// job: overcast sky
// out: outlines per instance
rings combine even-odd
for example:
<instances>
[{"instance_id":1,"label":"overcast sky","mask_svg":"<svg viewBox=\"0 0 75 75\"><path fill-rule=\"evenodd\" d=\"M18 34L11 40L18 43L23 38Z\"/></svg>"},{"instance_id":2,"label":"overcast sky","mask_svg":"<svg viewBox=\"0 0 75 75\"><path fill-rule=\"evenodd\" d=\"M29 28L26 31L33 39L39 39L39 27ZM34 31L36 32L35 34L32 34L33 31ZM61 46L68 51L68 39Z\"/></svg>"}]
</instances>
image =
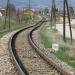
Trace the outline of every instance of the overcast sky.
<instances>
[{"instance_id":1,"label":"overcast sky","mask_svg":"<svg viewBox=\"0 0 75 75\"><path fill-rule=\"evenodd\" d=\"M31 7L38 8L42 8L46 7L50 8L51 6L51 1L53 0L31 0ZM26 7L27 7L29 2L28 1L30 0L10 0L17 8L21 7L19 8ZM5 7L6 3L7 0L0 0L0 7ZM62 4L63 0L56 0L57 7L62 7L62 6L63 2ZM75 8L75 0L68 0L70 5L74 6Z\"/></svg>"}]
</instances>

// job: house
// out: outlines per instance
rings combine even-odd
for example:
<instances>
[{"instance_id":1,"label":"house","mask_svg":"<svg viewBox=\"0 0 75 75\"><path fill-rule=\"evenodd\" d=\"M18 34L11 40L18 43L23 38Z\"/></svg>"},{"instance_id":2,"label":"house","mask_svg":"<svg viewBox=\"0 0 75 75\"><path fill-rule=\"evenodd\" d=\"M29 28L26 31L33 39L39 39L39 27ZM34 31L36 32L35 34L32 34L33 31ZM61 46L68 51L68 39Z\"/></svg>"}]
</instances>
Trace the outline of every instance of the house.
<instances>
[{"instance_id":1,"label":"house","mask_svg":"<svg viewBox=\"0 0 75 75\"><path fill-rule=\"evenodd\" d=\"M0 17L2 17L2 13L0 11Z\"/></svg>"},{"instance_id":2,"label":"house","mask_svg":"<svg viewBox=\"0 0 75 75\"><path fill-rule=\"evenodd\" d=\"M5 13L7 10L7 16L11 15L9 16L12 18L16 18L16 9L14 5L14 4L9 3L8 6L8 10L7 7ZM10 13L9 15L9 11L10 9Z\"/></svg>"},{"instance_id":3,"label":"house","mask_svg":"<svg viewBox=\"0 0 75 75\"><path fill-rule=\"evenodd\" d=\"M10 3L8 5L8 10L6 6L3 10L3 8L0 9L0 11L4 17L5 16L7 15L8 18L9 14L11 18L16 18L16 9L14 5ZM9 10L10 10L11 11L9 11ZM9 13L10 12L10 15ZM7 14L6 15L6 13L7 13Z\"/></svg>"},{"instance_id":4,"label":"house","mask_svg":"<svg viewBox=\"0 0 75 75\"><path fill-rule=\"evenodd\" d=\"M3 17L5 13L5 9L1 8L0 7L0 12L2 15Z\"/></svg>"},{"instance_id":5,"label":"house","mask_svg":"<svg viewBox=\"0 0 75 75\"><path fill-rule=\"evenodd\" d=\"M35 15L35 10L29 9L25 9L24 12L24 16L27 17L34 17Z\"/></svg>"}]
</instances>

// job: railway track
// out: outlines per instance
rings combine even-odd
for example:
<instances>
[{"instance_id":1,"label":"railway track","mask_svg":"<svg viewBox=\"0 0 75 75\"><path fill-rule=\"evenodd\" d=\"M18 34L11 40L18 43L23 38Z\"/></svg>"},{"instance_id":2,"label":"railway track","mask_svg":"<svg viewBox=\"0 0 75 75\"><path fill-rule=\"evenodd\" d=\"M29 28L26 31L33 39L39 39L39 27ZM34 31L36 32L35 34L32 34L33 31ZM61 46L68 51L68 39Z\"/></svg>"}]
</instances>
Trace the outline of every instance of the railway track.
<instances>
[{"instance_id":1,"label":"railway track","mask_svg":"<svg viewBox=\"0 0 75 75\"><path fill-rule=\"evenodd\" d=\"M29 33L29 40L34 49L35 48L36 51L42 58L48 62L48 64L52 65L55 69L60 72L60 75L75 75L75 70L67 65L67 64L64 63L65 63L59 60L59 59L57 59L55 55L53 55L53 53L46 53L45 51L47 50L41 49L39 45L37 45L37 42L35 40L33 36L34 31L36 31L39 28L39 26L38 27L36 27L33 30L31 30L31 32ZM47 54L49 54L48 56ZM48 51L47 51L48 52Z\"/></svg>"},{"instance_id":2,"label":"railway track","mask_svg":"<svg viewBox=\"0 0 75 75\"><path fill-rule=\"evenodd\" d=\"M36 25L32 25L34 26L31 26L21 29L16 32L14 32L16 33L12 35L9 41L9 48L11 52L13 59L18 68L19 72L20 70L21 75L29 75L27 71L23 65L20 59L19 58L16 48L16 45L15 44L17 36L23 31L33 27ZM36 24L37 26L40 21L37 23Z\"/></svg>"},{"instance_id":3,"label":"railway track","mask_svg":"<svg viewBox=\"0 0 75 75\"><path fill-rule=\"evenodd\" d=\"M73 74L69 74L67 73L63 70L57 65L52 61L47 58L46 57L39 49L38 51L39 48L35 43L33 40L33 39L32 35L34 31L40 27L44 22L45 21L39 21L35 26L31 26L26 28L24 28L18 31L11 37L10 42L10 48L13 58L14 59L21 74L22 75L62 75L60 74L65 75L71 75Z\"/></svg>"}]
</instances>

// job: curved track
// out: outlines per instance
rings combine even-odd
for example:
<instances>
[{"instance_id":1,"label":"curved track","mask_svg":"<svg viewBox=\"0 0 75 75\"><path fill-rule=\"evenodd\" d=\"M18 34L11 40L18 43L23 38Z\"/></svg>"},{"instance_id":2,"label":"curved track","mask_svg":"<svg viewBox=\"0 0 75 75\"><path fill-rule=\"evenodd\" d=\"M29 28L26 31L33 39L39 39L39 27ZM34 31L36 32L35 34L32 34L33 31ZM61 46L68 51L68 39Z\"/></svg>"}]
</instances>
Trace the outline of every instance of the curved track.
<instances>
[{"instance_id":1,"label":"curved track","mask_svg":"<svg viewBox=\"0 0 75 75\"><path fill-rule=\"evenodd\" d=\"M37 24L41 21L39 21L36 25L27 27L22 29L18 31L13 35L12 36L10 39L9 44L9 48L11 52L13 58L19 70L22 75L29 75L27 71L23 65L20 59L19 58L19 57L16 50L15 43L17 36L23 31L33 27L37 25L39 25Z\"/></svg>"},{"instance_id":2,"label":"curved track","mask_svg":"<svg viewBox=\"0 0 75 75\"><path fill-rule=\"evenodd\" d=\"M30 32L28 37L29 38L30 43L33 46L33 48L35 48L35 51L46 61L48 62L48 64L52 65L55 69L60 72L60 75L75 75L75 71L73 69L72 70L68 70L68 68L67 69L65 68L66 65L63 65L63 67L62 67L61 63L59 63L57 58L56 59L54 59L55 56L53 57L53 54L51 54L52 55L52 58L47 57L46 54L41 51L44 51L40 49L40 47L39 46L37 46L37 44L35 42L33 36L34 31L36 31L40 26L35 27L33 30L31 30L31 32ZM57 61L55 61L57 59ZM60 60L59 60L60 61ZM57 63L58 62L58 63ZM63 67L64 67L64 68Z\"/></svg>"},{"instance_id":3,"label":"curved track","mask_svg":"<svg viewBox=\"0 0 75 75\"><path fill-rule=\"evenodd\" d=\"M34 28L31 28L26 30L19 34L16 40L16 50L20 59L22 62L24 66L25 67L26 67L27 72L28 70L29 75L59 75L58 72L49 65L48 64L48 63L41 58L35 51L35 50L30 44L28 40L28 35L32 29L34 29L36 27L38 26L35 26ZM43 23L41 22L37 25L39 26L40 25ZM23 40L24 40L24 41L23 42Z\"/></svg>"},{"instance_id":4,"label":"curved track","mask_svg":"<svg viewBox=\"0 0 75 75\"><path fill-rule=\"evenodd\" d=\"M57 65L52 61L45 57L45 55L39 50L39 46L38 48L37 46L33 40L33 39L32 35L34 31L40 27L40 26L45 22L41 20L41 21L38 22L35 26L31 26L26 28L24 28L20 30L13 35L10 40L10 49L13 57L17 65L19 70L20 70L21 75L62 75L60 74L67 75L71 75L67 73L63 70ZM50 64L53 66L48 65ZM45 62L46 59L47 62ZM57 72L58 69L59 72Z\"/></svg>"}]
</instances>

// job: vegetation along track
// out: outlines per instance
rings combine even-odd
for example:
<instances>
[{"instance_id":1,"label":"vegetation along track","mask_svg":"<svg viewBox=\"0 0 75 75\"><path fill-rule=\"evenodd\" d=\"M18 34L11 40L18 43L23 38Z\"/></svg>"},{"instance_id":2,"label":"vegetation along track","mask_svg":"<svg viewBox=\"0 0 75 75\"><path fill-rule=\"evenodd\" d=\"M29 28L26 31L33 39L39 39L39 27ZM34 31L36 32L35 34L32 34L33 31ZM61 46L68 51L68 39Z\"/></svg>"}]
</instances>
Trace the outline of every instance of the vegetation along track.
<instances>
[{"instance_id":1,"label":"vegetation along track","mask_svg":"<svg viewBox=\"0 0 75 75\"><path fill-rule=\"evenodd\" d=\"M60 75L75 75L75 73L72 71L67 71L67 69L63 68L61 65L61 63L57 64L57 62L59 61L55 62L56 58L55 60L52 58L51 59L44 54L46 53L43 53L41 49L40 50L39 45L38 47L34 40L33 35L34 31L35 31L40 27L38 26L36 27L35 28L30 31L32 32L30 32L28 37L31 45L33 46L31 47L35 48L35 51L46 61L51 65L58 71L60 72ZM51 53L52 57L53 57L53 55ZM60 64L60 65L59 66L59 64Z\"/></svg>"},{"instance_id":2,"label":"vegetation along track","mask_svg":"<svg viewBox=\"0 0 75 75\"><path fill-rule=\"evenodd\" d=\"M32 46L33 45L28 44L31 42L35 43L32 41L32 37L30 36L32 36L32 32L42 25L44 22L45 21L39 21L35 26L31 26L26 28L24 28L20 30L11 37L10 44L10 49L13 57L18 67L18 69L19 69L21 74L24 75L60 75L60 73L54 68L50 65L43 59L41 58L43 57L39 57L41 56L37 54L39 53L34 50L37 48L38 50L37 45ZM29 35L29 40L28 37L28 33ZM37 46L35 47L33 46Z\"/></svg>"}]
</instances>

